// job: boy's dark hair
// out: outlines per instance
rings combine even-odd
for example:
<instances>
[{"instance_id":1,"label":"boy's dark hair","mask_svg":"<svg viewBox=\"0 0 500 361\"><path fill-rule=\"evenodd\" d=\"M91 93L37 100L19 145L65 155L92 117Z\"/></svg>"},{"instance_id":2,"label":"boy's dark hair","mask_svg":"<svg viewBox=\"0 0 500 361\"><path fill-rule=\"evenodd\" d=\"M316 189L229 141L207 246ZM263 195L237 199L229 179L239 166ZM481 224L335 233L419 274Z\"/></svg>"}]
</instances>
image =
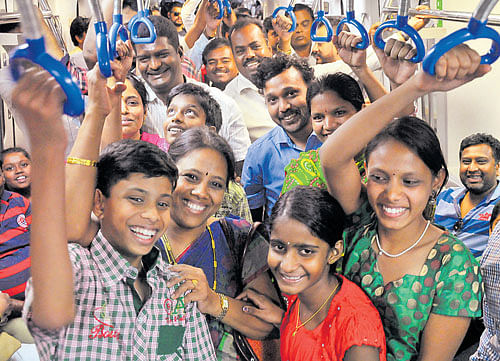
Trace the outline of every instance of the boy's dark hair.
<instances>
[{"instance_id":1,"label":"boy's dark hair","mask_svg":"<svg viewBox=\"0 0 500 361\"><path fill-rule=\"evenodd\" d=\"M246 8L242 6L235 8L235 14L237 18L244 17L251 17L252 15L250 9Z\"/></svg>"},{"instance_id":2,"label":"boy's dark hair","mask_svg":"<svg viewBox=\"0 0 500 361\"><path fill-rule=\"evenodd\" d=\"M140 173L149 178L156 177L166 177L172 182L172 188L175 188L178 175L177 168L168 154L163 151L157 146L144 141L127 139L124 139L110 144L106 147L101 155L97 164L97 183L96 188L100 190L105 197L109 197L111 192L111 188L120 181L127 178L133 173Z\"/></svg>"},{"instance_id":3,"label":"boy's dark hair","mask_svg":"<svg viewBox=\"0 0 500 361\"><path fill-rule=\"evenodd\" d=\"M204 126L189 129L180 135L171 145L168 152L174 161L177 162L191 152L196 150L205 148L212 149L220 153L226 161L228 173L226 185L227 186L230 180L234 180L235 164L234 154L231 148L224 138L212 131L210 131L208 127Z\"/></svg>"},{"instance_id":4,"label":"boy's dark hair","mask_svg":"<svg viewBox=\"0 0 500 361\"><path fill-rule=\"evenodd\" d=\"M80 37L84 36L82 35L87 32L90 20L91 19L80 16L77 16L71 23L70 28L70 33L71 39L74 45L78 47L78 41L76 38L76 36Z\"/></svg>"},{"instance_id":5,"label":"boy's dark hair","mask_svg":"<svg viewBox=\"0 0 500 361\"><path fill-rule=\"evenodd\" d=\"M306 186L296 186L280 196L273 208L269 220L269 231L271 231L274 223L278 217L286 217L291 218L305 225L313 235L329 244L329 246L333 248L338 240L342 240L342 236L345 225L345 214L342 208L335 198L330 195L327 190L316 187Z\"/></svg>"},{"instance_id":6,"label":"boy's dark hair","mask_svg":"<svg viewBox=\"0 0 500 361\"><path fill-rule=\"evenodd\" d=\"M143 107L147 107L148 101L147 90L144 84L134 73L130 72L129 72L126 77L131 83L134 88L138 92L142 102Z\"/></svg>"},{"instance_id":7,"label":"boy's dark hair","mask_svg":"<svg viewBox=\"0 0 500 361\"><path fill-rule=\"evenodd\" d=\"M137 5L137 1L135 0L123 0L122 7L123 8L130 8L134 11L138 11Z\"/></svg>"},{"instance_id":8,"label":"boy's dark hair","mask_svg":"<svg viewBox=\"0 0 500 361\"><path fill-rule=\"evenodd\" d=\"M270 58L264 58L258 67L254 79L253 78L255 84L259 89L263 90L267 81L282 73L284 71L293 67L302 74L302 78L308 86L314 78L314 70L310 67L305 59L280 53Z\"/></svg>"},{"instance_id":9,"label":"boy's dark hair","mask_svg":"<svg viewBox=\"0 0 500 361\"><path fill-rule=\"evenodd\" d=\"M500 141L491 135L483 133L475 133L465 138L461 141L459 155L460 159L462 158L462 154L464 149L470 146L478 145L483 144L489 145L491 149L496 163L500 162Z\"/></svg>"},{"instance_id":10,"label":"boy's dark hair","mask_svg":"<svg viewBox=\"0 0 500 361\"><path fill-rule=\"evenodd\" d=\"M29 154L24 148L20 147L9 147L11 148L7 148L1 151L0 156L0 169L3 165L3 164L5 157L7 154L16 153L21 153L27 158L30 160L31 160L31 158Z\"/></svg>"},{"instance_id":11,"label":"boy's dark hair","mask_svg":"<svg viewBox=\"0 0 500 361\"><path fill-rule=\"evenodd\" d=\"M161 16L149 16L149 18L153 24L156 32L157 37L166 37L168 41L177 52L179 49L179 38L178 34L177 29L171 20L165 17ZM137 31L139 37L145 37L149 36L149 31L144 24L140 24ZM135 50L135 44L134 47Z\"/></svg>"},{"instance_id":12,"label":"boy's dark hair","mask_svg":"<svg viewBox=\"0 0 500 361\"><path fill-rule=\"evenodd\" d=\"M273 20L272 16L267 16L263 21L263 25L267 36L267 32L268 32L275 29L274 28L272 24L272 20Z\"/></svg>"},{"instance_id":13,"label":"boy's dark hair","mask_svg":"<svg viewBox=\"0 0 500 361\"><path fill-rule=\"evenodd\" d=\"M202 53L202 61L205 66L207 65L208 57L209 53L214 50L217 49L227 46L230 50L231 49L231 45L227 39L222 37L218 37L213 39L208 42L204 49Z\"/></svg>"},{"instance_id":14,"label":"boy's dark hair","mask_svg":"<svg viewBox=\"0 0 500 361\"><path fill-rule=\"evenodd\" d=\"M407 116L395 120L387 126L376 136L369 142L365 150L365 154L366 164L369 164L370 154L381 144L389 140L395 140L403 144L416 154L425 164L431 172L433 176L437 176L442 168L445 172L445 178L441 187L446 183L449 175L446 163L440 145L439 141L434 130L425 122L417 117Z\"/></svg>"},{"instance_id":15,"label":"boy's dark hair","mask_svg":"<svg viewBox=\"0 0 500 361\"><path fill-rule=\"evenodd\" d=\"M189 83L183 83L173 88L168 95L166 102L166 106L168 107L174 97L181 94L193 96L205 112L206 121L205 126L215 126L217 134L222 126L222 116L221 109L217 101L206 91L201 87L197 85Z\"/></svg>"},{"instance_id":16,"label":"boy's dark hair","mask_svg":"<svg viewBox=\"0 0 500 361\"><path fill-rule=\"evenodd\" d=\"M316 95L331 91L335 92L339 97L346 101L350 102L357 111L361 110L364 103L363 95L360 87L357 81L349 75L341 72L338 72L333 74L329 74L313 81L310 85L307 91L306 99L309 112L311 111L311 101Z\"/></svg>"},{"instance_id":17,"label":"boy's dark hair","mask_svg":"<svg viewBox=\"0 0 500 361\"><path fill-rule=\"evenodd\" d=\"M500 201L497 201L492 211L492 212L489 224L490 226L490 230L492 233L494 229L492 228L495 220L498 216L500 212Z\"/></svg>"},{"instance_id":18,"label":"boy's dark hair","mask_svg":"<svg viewBox=\"0 0 500 361\"><path fill-rule=\"evenodd\" d=\"M228 38L232 47L232 41L231 39L234 32L239 30L247 26L248 25L254 25L258 27L262 32L265 38L267 39L267 34L265 30L261 21L255 18L251 17L240 17L230 29Z\"/></svg>"},{"instance_id":19,"label":"boy's dark hair","mask_svg":"<svg viewBox=\"0 0 500 361\"><path fill-rule=\"evenodd\" d=\"M313 10L307 5L303 4L298 3L300 4L295 4L293 10L294 12L298 11L305 10L309 13L312 19L314 19L314 14Z\"/></svg>"}]
</instances>

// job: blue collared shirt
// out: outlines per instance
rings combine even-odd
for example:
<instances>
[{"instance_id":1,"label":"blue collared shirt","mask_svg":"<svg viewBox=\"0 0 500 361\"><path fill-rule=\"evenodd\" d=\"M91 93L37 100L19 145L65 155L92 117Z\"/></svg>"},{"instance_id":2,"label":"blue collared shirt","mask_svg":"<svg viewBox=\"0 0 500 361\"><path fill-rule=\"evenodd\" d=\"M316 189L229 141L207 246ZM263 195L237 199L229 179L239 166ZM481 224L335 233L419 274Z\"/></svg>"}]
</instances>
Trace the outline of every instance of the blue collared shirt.
<instances>
[{"instance_id":1,"label":"blue collared shirt","mask_svg":"<svg viewBox=\"0 0 500 361\"><path fill-rule=\"evenodd\" d=\"M285 166L293 159L298 158L301 152L319 148L322 143L312 131L307 141L305 149L299 149L293 142L282 127L278 126L269 132L255 141L250 147L244 162L242 177L242 183L246 193L250 209L254 209L265 206L268 217L274 205L279 197L283 184L285 176Z\"/></svg>"},{"instance_id":2,"label":"blue collared shirt","mask_svg":"<svg viewBox=\"0 0 500 361\"><path fill-rule=\"evenodd\" d=\"M481 262L481 268L485 289L485 296L483 306L483 313L485 329L481 337L479 347L475 354L471 356L470 361L500 361L500 262L500 224L498 224L489 239L488 245L485 250Z\"/></svg>"},{"instance_id":3,"label":"blue collared shirt","mask_svg":"<svg viewBox=\"0 0 500 361\"><path fill-rule=\"evenodd\" d=\"M435 217L435 223L444 227L449 230L469 248L475 257L480 257L488 244L489 230L489 222L493 208L500 196L500 182L493 192L489 193L477 206L471 209L463 218L461 214L460 203L468 190L463 187L447 189L438 195ZM462 217L462 225L455 230L454 227L460 219Z\"/></svg>"}]
</instances>

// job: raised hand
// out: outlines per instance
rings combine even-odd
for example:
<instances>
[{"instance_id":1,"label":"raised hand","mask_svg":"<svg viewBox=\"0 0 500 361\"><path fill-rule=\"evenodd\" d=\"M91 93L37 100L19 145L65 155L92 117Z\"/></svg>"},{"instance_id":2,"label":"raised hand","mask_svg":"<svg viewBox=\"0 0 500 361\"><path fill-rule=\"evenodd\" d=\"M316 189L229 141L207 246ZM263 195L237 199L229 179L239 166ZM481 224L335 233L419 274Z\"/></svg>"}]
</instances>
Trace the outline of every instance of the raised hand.
<instances>
[{"instance_id":1,"label":"raised hand","mask_svg":"<svg viewBox=\"0 0 500 361\"><path fill-rule=\"evenodd\" d=\"M354 70L367 67L366 62L366 49L362 50L355 47L358 43L362 42L362 38L355 34L344 31L342 31L338 36L334 36L332 40L336 47L339 55L343 61L347 64Z\"/></svg>"},{"instance_id":2,"label":"raised hand","mask_svg":"<svg viewBox=\"0 0 500 361\"><path fill-rule=\"evenodd\" d=\"M373 48L377 56L385 74L394 85L399 86L410 78L415 72L417 68L417 64L410 61L416 54L416 49L408 43L391 38L387 40L384 50L383 50L374 45Z\"/></svg>"}]
</instances>

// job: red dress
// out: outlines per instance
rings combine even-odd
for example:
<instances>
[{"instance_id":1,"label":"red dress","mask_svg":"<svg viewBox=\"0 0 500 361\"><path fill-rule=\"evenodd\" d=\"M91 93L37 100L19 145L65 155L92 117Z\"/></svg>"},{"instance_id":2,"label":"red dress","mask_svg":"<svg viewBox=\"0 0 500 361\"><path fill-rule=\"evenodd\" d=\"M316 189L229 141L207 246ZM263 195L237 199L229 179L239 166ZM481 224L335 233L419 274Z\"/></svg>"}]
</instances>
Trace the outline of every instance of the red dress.
<instances>
[{"instance_id":1,"label":"red dress","mask_svg":"<svg viewBox=\"0 0 500 361\"><path fill-rule=\"evenodd\" d=\"M386 345L385 336L381 320L378 312L364 292L352 282L341 276L342 281L341 288L331 301L328 314L324 321L313 330L309 330L302 326L293 337L292 335L297 325L297 295L289 296L289 306L282 323L281 330L281 361L300 361L319 360L342 361L346 351L353 346L360 346L365 345L379 348L379 361L386 361Z\"/></svg>"}]
</instances>

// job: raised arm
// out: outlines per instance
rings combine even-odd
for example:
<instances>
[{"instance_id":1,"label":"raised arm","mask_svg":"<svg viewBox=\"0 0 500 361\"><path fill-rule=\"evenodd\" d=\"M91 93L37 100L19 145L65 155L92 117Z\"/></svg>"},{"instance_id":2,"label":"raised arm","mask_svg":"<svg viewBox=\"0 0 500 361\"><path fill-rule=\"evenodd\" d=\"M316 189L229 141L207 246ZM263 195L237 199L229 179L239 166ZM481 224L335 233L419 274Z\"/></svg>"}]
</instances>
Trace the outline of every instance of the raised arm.
<instances>
[{"instance_id":1,"label":"raised arm","mask_svg":"<svg viewBox=\"0 0 500 361\"><path fill-rule=\"evenodd\" d=\"M433 77L421 71L399 87L356 114L347 122L330 136L320 149L321 161L330 193L339 201L347 214L354 212L359 206L361 187L358 172L354 163L353 158L365 147L367 143L387 125L406 107L419 97L433 91L448 91L485 74L491 69L489 65L480 65L480 58L478 54L465 45L459 45L448 52L439 60L436 69L436 76Z\"/></svg>"},{"instance_id":2,"label":"raised arm","mask_svg":"<svg viewBox=\"0 0 500 361\"><path fill-rule=\"evenodd\" d=\"M50 329L61 327L71 322L74 316L74 307L72 269L67 248L64 193L64 154L67 141L65 129L62 122L62 105L65 97L58 83L45 71L38 68L29 68L19 81L12 95L13 104L24 119L31 145L32 163L32 218L30 242L31 250L31 270L34 292L34 298L31 309L33 322L40 327Z\"/></svg>"},{"instance_id":3,"label":"raised arm","mask_svg":"<svg viewBox=\"0 0 500 361\"><path fill-rule=\"evenodd\" d=\"M342 31L337 38L335 35L332 40L336 47L340 57L346 64L350 66L352 70L359 80L362 83L371 102L373 102L388 93L388 92L383 85L375 76L368 66L366 61L367 53L367 49L357 49L355 46L362 41L362 38L358 35Z\"/></svg>"}]
</instances>

